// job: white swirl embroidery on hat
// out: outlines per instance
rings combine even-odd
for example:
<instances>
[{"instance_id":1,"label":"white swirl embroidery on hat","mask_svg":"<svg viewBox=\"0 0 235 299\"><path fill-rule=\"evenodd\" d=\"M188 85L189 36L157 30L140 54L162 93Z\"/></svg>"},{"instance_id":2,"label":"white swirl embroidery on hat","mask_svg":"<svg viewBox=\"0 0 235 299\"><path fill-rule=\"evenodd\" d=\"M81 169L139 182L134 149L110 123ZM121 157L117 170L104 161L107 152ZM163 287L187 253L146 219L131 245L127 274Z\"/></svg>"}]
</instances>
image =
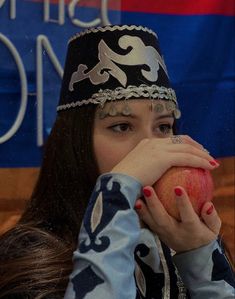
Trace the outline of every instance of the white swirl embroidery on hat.
<instances>
[{"instance_id":1,"label":"white swirl embroidery on hat","mask_svg":"<svg viewBox=\"0 0 235 299\"><path fill-rule=\"evenodd\" d=\"M107 82L110 77L110 75L117 79L122 85L122 86L126 87L127 83L127 77L124 71L120 67L115 64L115 62L121 65L135 66L140 65L147 65L149 68L149 70L141 70L142 75L150 82L156 82L158 78L159 65L161 65L167 76L167 70L163 59L156 49L151 46L146 46L140 38L128 35L124 35L119 39L118 43L121 49L127 49L131 47L130 52L125 55L121 55L116 53L111 49L108 46L102 39L98 46L98 54L99 62L89 71L86 73L85 71L89 68L83 64L79 64L76 72L73 73L69 84L69 90L72 91L74 90L74 84L79 82L87 78L89 78L92 84L96 85Z\"/></svg>"}]
</instances>

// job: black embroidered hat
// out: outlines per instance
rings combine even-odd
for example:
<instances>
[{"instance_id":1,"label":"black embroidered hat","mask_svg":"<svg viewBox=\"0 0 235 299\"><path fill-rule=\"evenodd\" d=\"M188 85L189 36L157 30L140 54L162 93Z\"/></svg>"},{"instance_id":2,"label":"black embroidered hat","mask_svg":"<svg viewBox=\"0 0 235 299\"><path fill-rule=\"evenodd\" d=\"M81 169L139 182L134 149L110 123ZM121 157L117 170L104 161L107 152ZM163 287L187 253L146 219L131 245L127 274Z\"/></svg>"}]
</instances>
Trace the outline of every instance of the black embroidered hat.
<instances>
[{"instance_id":1,"label":"black embroidered hat","mask_svg":"<svg viewBox=\"0 0 235 299\"><path fill-rule=\"evenodd\" d=\"M171 87L165 64L160 49L157 34L151 30L145 27L133 25L114 25L89 29L72 37L69 42L61 91L59 104L57 108L58 111L88 104L99 104L102 108L106 102L124 99L135 99L142 98L169 100L176 108L174 112L176 118L178 118L180 113L177 107L177 101L175 93Z\"/></svg>"}]
</instances>

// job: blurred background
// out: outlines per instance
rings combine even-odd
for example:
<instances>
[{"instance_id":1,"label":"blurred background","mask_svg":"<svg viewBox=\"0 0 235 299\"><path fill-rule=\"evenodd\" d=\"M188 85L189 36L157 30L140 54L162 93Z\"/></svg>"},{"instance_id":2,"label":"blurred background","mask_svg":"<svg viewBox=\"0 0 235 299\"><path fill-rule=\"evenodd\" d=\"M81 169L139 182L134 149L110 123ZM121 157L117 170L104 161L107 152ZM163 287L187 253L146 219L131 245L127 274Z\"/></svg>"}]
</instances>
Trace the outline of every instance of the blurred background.
<instances>
[{"instance_id":1,"label":"blurred background","mask_svg":"<svg viewBox=\"0 0 235 299\"><path fill-rule=\"evenodd\" d=\"M31 193L39 172L43 149L43 145L49 134L55 118L68 39L79 31L96 26L114 24L135 24L149 27L157 32L172 84L177 93L179 105L183 116L179 123L179 133L187 134L204 145L211 154L220 161L221 165L213 174L215 184L214 201L223 222L221 233L228 257L234 265L235 257L234 220L234 200L235 112L235 0L144 0L82 0L78 1L42 0L0 0L0 233L6 231L18 220Z\"/></svg>"}]
</instances>

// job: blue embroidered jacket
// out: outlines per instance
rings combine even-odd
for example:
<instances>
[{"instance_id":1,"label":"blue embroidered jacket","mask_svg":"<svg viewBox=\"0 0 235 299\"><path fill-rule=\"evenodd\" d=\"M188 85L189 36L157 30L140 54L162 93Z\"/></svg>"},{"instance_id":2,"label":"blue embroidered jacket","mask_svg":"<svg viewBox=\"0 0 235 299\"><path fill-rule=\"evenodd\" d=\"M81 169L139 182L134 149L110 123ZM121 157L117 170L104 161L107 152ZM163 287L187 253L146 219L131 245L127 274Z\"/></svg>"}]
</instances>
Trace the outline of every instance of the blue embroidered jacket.
<instances>
[{"instance_id":1,"label":"blue embroidered jacket","mask_svg":"<svg viewBox=\"0 0 235 299\"><path fill-rule=\"evenodd\" d=\"M229 264L217 240L205 246L185 253L176 254L160 241L157 236L152 234L148 229L140 229L138 217L133 207L137 198L140 196L141 184L131 177L120 174L104 174L98 179L85 214L83 224L79 236L78 247L74 254L74 269L71 275L64 299L173 299L182 299L186 298L199 299L231 299L235 297L234 289L235 285L233 274Z\"/></svg>"}]
</instances>

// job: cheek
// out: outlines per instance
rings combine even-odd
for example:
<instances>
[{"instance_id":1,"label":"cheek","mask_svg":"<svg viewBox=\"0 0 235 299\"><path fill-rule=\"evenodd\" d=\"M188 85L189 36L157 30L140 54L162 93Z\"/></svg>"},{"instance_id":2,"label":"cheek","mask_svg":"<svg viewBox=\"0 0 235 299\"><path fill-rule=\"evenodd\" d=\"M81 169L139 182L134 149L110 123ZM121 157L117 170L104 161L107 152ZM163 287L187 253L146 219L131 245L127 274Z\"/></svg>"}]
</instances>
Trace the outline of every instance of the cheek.
<instances>
[{"instance_id":1,"label":"cheek","mask_svg":"<svg viewBox=\"0 0 235 299\"><path fill-rule=\"evenodd\" d=\"M126 155L129 151L129 147L127 145L118 143L112 142L101 135L95 135L94 138L94 151L95 155L98 165L100 174L105 173L111 171L113 167L119 163Z\"/></svg>"}]
</instances>

